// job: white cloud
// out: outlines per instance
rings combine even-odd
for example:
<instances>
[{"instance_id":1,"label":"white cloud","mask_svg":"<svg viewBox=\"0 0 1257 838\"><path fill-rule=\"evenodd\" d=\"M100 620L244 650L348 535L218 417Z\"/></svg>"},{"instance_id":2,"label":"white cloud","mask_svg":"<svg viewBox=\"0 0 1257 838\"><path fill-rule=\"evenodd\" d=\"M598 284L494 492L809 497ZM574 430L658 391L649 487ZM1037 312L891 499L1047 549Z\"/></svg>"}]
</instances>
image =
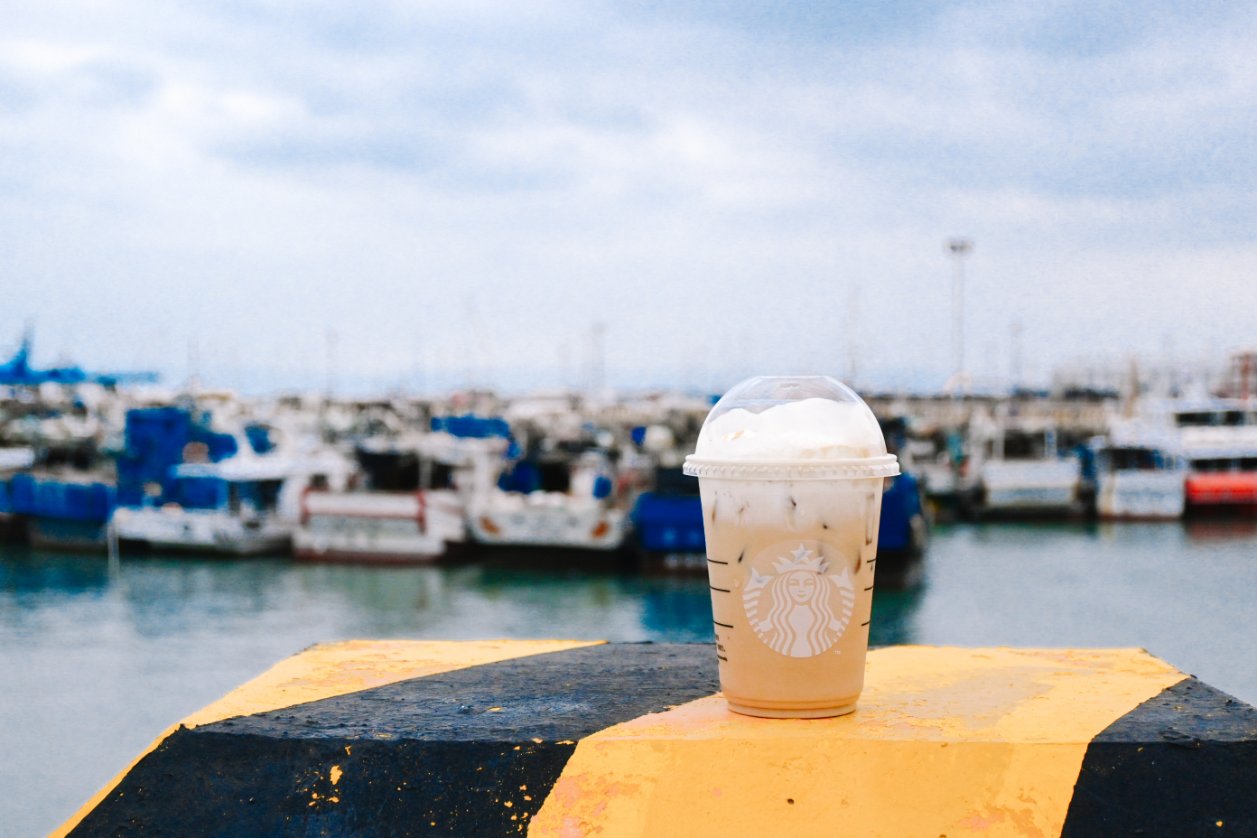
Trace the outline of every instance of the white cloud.
<instances>
[{"instance_id":1,"label":"white cloud","mask_svg":"<svg viewBox=\"0 0 1257 838\"><path fill-rule=\"evenodd\" d=\"M0 63L21 72L45 75L60 73L80 67L95 59L107 57L111 50L101 45L90 45L35 39L10 38L0 40Z\"/></svg>"},{"instance_id":2,"label":"white cloud","mask_svg":"<svg viewBox=\"0 0 1257 838\"><path fill-rule=\"evenodd\" d=\"M0 120L0 243L10 255L18 306L0 314L0 335L32 316L88 363L133 363L125 336L162 322L168 345L191 332L246 357L281 357L280 368L321 363L321 334L336 324L345 374L412 368L416 334L431 365L460 366L471 301L484 328L484 364L560 367L560 346L579 347L592 322L607 321L611 367L685 374L728 367L733 353L764 366L843 367L852 287L859 286L862 369L947 374L950 270L939 244L955 232L974 236L972 326L1006 348L1011 319L1026 321L1026 350L1047 364L1091 341L1096 352L1124 350L1150 334L1182 332L1181 344L1204 348L1199 328L1242 343L1250 326L1222 302L1250 303L1243 281L1254 222L1251 101L1257 69L1245 27L1159 11L1138 22L1070 5L1016 7L954 4L913 21L809 15L763 27L762 9L719 19L682 7L647 18L613 7L478 3L168 7L158 18L128 3L1 21L0 98L21 104ZM1215 320L1173 312L1186 268L1195 263Z\"/></svg>"}]
</instances>

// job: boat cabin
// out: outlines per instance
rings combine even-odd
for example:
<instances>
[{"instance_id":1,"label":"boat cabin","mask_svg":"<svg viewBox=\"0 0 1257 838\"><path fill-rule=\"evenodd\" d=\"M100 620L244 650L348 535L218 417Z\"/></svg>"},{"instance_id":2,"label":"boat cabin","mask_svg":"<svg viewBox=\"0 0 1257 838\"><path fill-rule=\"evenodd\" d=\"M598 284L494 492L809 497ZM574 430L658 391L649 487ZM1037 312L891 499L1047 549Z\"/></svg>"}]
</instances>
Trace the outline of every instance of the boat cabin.
<instances>
[{"instance_id":1,"label":"boat cabin","mask_svg":"<svg viewBox=\"0 0 1257 838\"><path fill-rule=\"evenodd\" d=\"M235 513L250 511L256 514L270 514L278 511L288 475L279 473L274 468L265 468L225 461L221 463L183 464L171 469L171 479L163 498L163 502L191 510L217 510Z\"/></svg>"},{"instance_id":2,"label":"boat cabin","mask_svg":"<svg viewBox=\"0 0 1257 838\"><path fill-rule=\"evenodd\" d=\"M175 503L186 509L223 509L234 513L250 508L256 512L271 512L278 508L279 500L284 480L276 479L246 480L209 475L188 475L176 473L171 489L167 494L167 502Z\"/></svg>"},{"instance_id":3,"label":"boat cabin","mask_svg":"<svg viewBox=\"0 0 1257 838\"><path fill-rule=\"evenodd\" d=\"M1240 427L1257 425L1257 412L1246 408L1236 407L1192 409L1177 411L1174 415L1174 424L1180 428L1221 427Z\"/></svg>"},{"instance_id":4,"label":"boat cabin","mask_svg":"<svg viewBox=\"0 0 1257 838\"><path fill-rule=\"evenodd\" d=\"M1193 472L1202 473L1222 473L1257 472L1257 456L1251 455L1237 456L1224 456L1213 455L1209 456L1195 457L1191 459L1191 468Z\"/></svg>"},{"instance_id":5,"label":"boat cabin","mask_svg":"<svg viewBox=\"0 0 1257 838\"><path fill-rule=\"evenodd\" d=\"M1104 473L1172 470L1181 467L1181 459L1175 455L1157 447L1134 445L1116 445L1101 448L1096 455L1097 470Z\"/></svg>"}]
</instances>

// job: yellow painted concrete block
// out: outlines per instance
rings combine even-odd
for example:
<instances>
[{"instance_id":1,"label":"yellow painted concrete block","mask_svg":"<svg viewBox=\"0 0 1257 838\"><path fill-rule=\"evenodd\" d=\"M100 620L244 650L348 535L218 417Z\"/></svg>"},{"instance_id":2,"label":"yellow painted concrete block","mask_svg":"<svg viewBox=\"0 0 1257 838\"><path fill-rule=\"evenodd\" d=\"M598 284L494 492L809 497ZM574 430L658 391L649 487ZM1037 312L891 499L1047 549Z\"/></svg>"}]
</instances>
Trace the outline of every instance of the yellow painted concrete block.
<instances>
[{"instance_id":1,"label":"yellow painted concrete block","mask_svg":"<svg viewBox=\"0 0 1257 838\"><path fill-rule=\"evenodd\" d=\"M393 640L354 640L315 645L279 663L227 695L168 728L49 837L61 838L72 830L115 789L128 772L181 726L192 728L236 716L260 713L402 681L505 660L598 644L604 641L534 640L440 641Z\"/></svg>"},{"instance_id":2,"label":"yellow painted concrete block","mask_svg":"<svg viewBox=\"0 0 1257 838\"><path fill-rule=\"evenodd\" d=\"M1087 746L1097 733L1144 701L1183 679L1185 675L1141 650L1089 650L1085 651L895 647L869 654L866 690L854 715L818 720L764 720L731 713L720 696L701 699L674 709L616 725L582 740L529 830L532 836L736 835L1059 835Z\"/></svg>"}]
</instances>

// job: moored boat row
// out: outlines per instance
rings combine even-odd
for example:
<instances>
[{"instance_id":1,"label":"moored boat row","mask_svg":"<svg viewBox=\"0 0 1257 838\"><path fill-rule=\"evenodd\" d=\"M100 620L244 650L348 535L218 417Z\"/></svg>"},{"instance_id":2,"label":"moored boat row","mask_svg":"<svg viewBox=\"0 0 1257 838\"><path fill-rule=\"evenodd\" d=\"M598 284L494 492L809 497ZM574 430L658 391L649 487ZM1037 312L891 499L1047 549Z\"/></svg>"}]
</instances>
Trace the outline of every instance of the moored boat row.
<instances>
[{"instance_id":1,"label":"moored boat row","mask_svg":"<svg viewBox=\"0 0 1257 838\"><path fill-rule=\"evenodd\" d=\"M423 563L479 551L528 550L581 556L600 565L673 554L702 558L702 517L684 496L697 491L688 477L669 487L659 476L674 471L707 404L698 400L685 409L632 411L617 405L613 421L583 422L558 433L553 417L509 420L466 413L427 416L421 421L370 423L342 436L297 434L289 423L266 425L221 409L187 403L132 407L122 416L122 432L81 469L45 462L36 454L11 457L12 468L0 473L0 509L28 537L47 547L129 553L145 550L227 556L288 555L302 562ZM882 520L884 553L921 555L927 533L919 484L909 472L888 485ZM664 526L652 513L671 491L689 520ZM667 534L678 523L689 532L681 541Z\"/></svg>"},{"instance_id":2,"label":"moored boat row","mask_svg":"<svg viewBox=\"0 0 1257 838\"><path fill-rule=\"evenodd\" d=\"M939 492L927 482L927 492L937 506L944 504L963 517L1093 516L1106 520L1173 520L1187 515L1225 512L1243 514L1257 513L1257 407L1244 399L1151 401L1108 416L1100 428L1059 427L1040 414L1026 419L1010 412L1006 403L994 416L977 410L965 429L966 436L958 454L934 461L932 475L944 470Z\"/></svg>"},{"instance_id":3,"label":"moored boat row","mask_svg":"<svg viewBox=\"0 0 1257 838\"><path fill-rule=\"evenodd\" d=\"M226 555L290 554L300 561L422 564L462 552L534 549L596 557L643 555L677 565L702 565L703 533L694 486L676 473L710 406L710 398L663 392L606 399L561 392L510 398L473 390L431 400L400 396L370 400L291 396L249 400L227 393L111 389L92 381L13 386L0 392L0 534L27 538L41 545L95 550L148 548ZM868 396L905 473L887 484L879 540L884 556L923 554L932 519L948 514L978 517L1096 516L1107 519L1169 519L1210 510L1257 513L1257 409L1250 397L1160 401L1016 392L998 396Z\"/></svg>"}]
</instances>

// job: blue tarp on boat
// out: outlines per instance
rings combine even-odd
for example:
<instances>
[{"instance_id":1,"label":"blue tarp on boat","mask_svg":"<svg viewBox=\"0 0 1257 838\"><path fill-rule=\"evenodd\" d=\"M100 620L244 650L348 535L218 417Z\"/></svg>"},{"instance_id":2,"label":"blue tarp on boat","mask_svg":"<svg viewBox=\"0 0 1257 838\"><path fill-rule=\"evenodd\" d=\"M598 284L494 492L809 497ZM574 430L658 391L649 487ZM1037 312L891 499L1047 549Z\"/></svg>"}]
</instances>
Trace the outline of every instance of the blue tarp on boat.
<instances>
[{"instance_id":1,"label":"blue tarp on boat","mask_svg":"<svg viewBox=\"0 0 1257 838\"><path fill-rule=\"evenodd\" d=\"M17 474L9 481L10 501L13 512L34 518L89 522L103 522L108 520L117 501L117 487L99 482L71 482L52 479L40 479L28 474Z\"/></svg>"},{"instance_id":2,"label":"blue tarp on boat","mask_svg":"<svg viewBox=\"0 0 1257 838\"><path fill-rule=\"evenodd\" d=\"M145 486L152 483L161 486L161 501L172 500L183 503L183 499L174 497L177 489L171 469L184 462L189 443L204 445L204 455L209 462L217 463L236 455L240 448L234 436L209 430L210 414L176 406L131 409L127 412L125 430L125 451L116 458L120 500L126 505L140 505L146 497ZM199 496L195 490L190 490L192 499Z\"/></svg>"},{"instance_id":3,"label":"blue tarp on boat","mask_svg":"<svg viewBox=\"0 0 1257 838\"><path fill-rule=\"evenodd\" d=\"M473 413L455 416L433 417L430 424L433 431L443 431L457 437L474 439L497 438L511 439L510 425L504 419L478 416Z\"/></svg>"},{"instance_id":4,"label":"blue tarp on boat","mask_svg":"<svg viewBox=\"0 0 1257 838\"><path fill-rule=\"evenodd\" d=\"M701 503L698 494L686 493L680 479L666 472L659 474L659 491L643 493L635 505L631 517L641 549L654 552L704 552L705 548ZM912 551L920 546L915 544L914 519L923 519L920 488L916 477L906 472L897 477L883 496L879 533L879 551Z\"/></svg>"},{"instance_id":5,"label":"blue tarp on boat","mask_svg":"<svg viewBox=\"0 0 1257 838\"><path fill-rule=\"evenodd\" d=\"M648 492L640 495L630 516L641 548L653 552L703 552L705 548L701 503L698 495L678 495Z\"/></svg>"}]
</instances>

